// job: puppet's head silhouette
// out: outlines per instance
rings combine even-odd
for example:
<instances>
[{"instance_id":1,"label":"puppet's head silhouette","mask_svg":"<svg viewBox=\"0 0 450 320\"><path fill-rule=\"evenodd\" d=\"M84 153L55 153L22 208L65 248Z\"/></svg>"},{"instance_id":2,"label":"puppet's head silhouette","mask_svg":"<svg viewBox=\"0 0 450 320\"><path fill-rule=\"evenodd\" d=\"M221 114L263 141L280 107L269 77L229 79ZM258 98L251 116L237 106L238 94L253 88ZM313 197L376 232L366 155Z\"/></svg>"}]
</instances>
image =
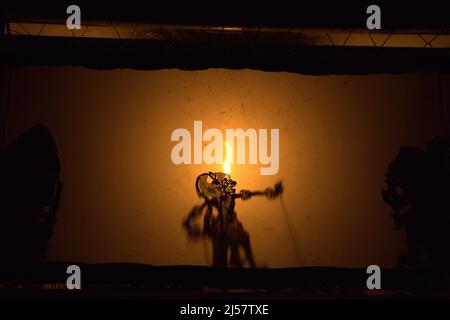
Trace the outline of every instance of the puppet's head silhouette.
<instances>
[{"instance_id":1,"label":"puppet's head silhouette","mask_svg":"<svg viewBox=\"0 0 450 320\"><path fill-rule=\"evenodd\" d=\"M232 180L230 175L222 172L218 172L214 173L209 171L208 173L204 173L198 176L196 180L196 191L199 196L207 199L211 199L219 197L223 194L234 194L236 191L235 187L237 183L236 181Z\"/></svg>"}]
</instances>

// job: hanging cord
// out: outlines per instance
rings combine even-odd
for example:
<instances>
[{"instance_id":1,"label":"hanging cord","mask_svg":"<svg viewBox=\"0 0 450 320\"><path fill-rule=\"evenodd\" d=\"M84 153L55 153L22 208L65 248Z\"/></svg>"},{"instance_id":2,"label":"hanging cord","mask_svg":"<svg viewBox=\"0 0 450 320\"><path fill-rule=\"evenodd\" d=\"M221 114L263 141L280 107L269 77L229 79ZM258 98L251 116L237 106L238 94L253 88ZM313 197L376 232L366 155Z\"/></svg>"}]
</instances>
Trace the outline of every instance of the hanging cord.
<instances>
[{"instance_id":1,"label":"hanging cord","mask_svg":"<svg viewBox=\"0 0 450 320\"><path fill-rule=\"evenodd\" d=\"M289 235L290 240L296 257L297 263L299 266L301 263L301 259L300 257L298 245L294 236L293 232L286 207L283 198L282 194L280 197L280 201L284 218L286 223Z\"/></svg>"}]
</instances>

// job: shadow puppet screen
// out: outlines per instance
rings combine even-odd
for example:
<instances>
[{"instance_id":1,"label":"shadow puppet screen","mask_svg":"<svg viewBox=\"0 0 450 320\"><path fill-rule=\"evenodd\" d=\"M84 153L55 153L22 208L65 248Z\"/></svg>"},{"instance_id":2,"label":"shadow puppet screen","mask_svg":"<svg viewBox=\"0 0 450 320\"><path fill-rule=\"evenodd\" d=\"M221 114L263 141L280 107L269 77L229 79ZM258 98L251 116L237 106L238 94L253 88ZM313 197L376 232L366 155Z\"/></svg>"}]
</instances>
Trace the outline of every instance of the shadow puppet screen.
<instances>
[{"instance_id":1,"label":"shadow puppet screen","mask_svg":"<svg viewBox=\"0 0 450 320\"><path fill-rule=\"evenodd\" d=\"M220 205L205 201L205 193L213 198L225 176L205 176L199 188L197 177L203 173L228 171L240 197L229 211L234 224L230 231L241 235L245 242L242 263L263 267L315 266L364 267L373 264L388 267L396 266L398 256L407 254L406 232L395 230L391 208L381 194L389 164L395 159L401 146L414 146L425 150L427 142L436 136L448 135L449 77L431 73L418 73L401 75L337 76L310 76L279 72L213 69L202 71L165 70L144 72L128 70L101 71L75 67L22 67L13 70L11 100L6 133L7 144L34 125L44 124L54 138L61 164L60 179L64 185L47 252L49 261L112 262L130 262L160 265L210 265L217 259L213 228L218 219L211 219L205 232L204 215L217 216ZM240 129L251 134L231 146L227 145L227 131ZM278 197L272 197L277 181L282 181L284 190ZM261 174L269 161L278 166L267 174Z\"/></svg>"}]
</instances>

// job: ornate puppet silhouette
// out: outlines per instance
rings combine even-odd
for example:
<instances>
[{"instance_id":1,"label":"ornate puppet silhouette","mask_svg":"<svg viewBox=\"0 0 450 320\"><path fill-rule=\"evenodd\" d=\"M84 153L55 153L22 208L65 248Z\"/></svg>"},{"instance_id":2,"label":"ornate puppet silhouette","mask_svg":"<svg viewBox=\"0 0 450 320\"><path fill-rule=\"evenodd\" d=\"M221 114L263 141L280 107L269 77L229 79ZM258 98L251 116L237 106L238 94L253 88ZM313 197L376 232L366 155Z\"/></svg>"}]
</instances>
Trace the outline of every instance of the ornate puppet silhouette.
<instances>
[{"instance_id":1,"label":"ornate puppet silhouette","mask_svg":"<svg viewBox=\"0 0 450 320\"><path fill-rule=\"evenodd\" d=\"M0 251L2 257L3 265L17 266L32 263L41 262L45 257L48 242L51 236L59 205L62 189L62 184L59 178L61 167L56 144L50 131L44 125L37 125L24 133L6 147L0 155Z\"/></svg>"},{"instance_id":2,"label":"ornate puppet silhouette","mask_svg":"<svg viewBox=\"0 0 450 320\"><path fill-rule=\"evenodd\" d=\"M219 172L214 173L208 172L198 176L195 184L198 195L204 199L203 204L195 206L184 221L183 224L187 231L189 236L193 238L207 237L212 241L213 257L212 265L216 267L224 267L228 266L237 267L242 267L247 264L251 267L256 266L251 246L248 232L243 228L242 223L238 219L235 210L235 199L247 200L256 195L265 195L267 198L272 199L282 194L283 188L281 181L272 188L267 188L263 191L256 191L242 190L236 194L236 181L232 180L230 175L225 173ZM203 213L203 230L196 223ZM244 256L242 257L240 252L242 248Z\"/></svg>"},{"instance_id":3,"label":"ornate puppet silhouette","mask_svg":"<svg viewBox=\"0 0 450 320\"><path fill-rule=\"evenodd\" d=\"M395 223L396 229L405 229L408 250L407 255L399 257L399 266L418 267L430 264L436 268L450 270L450 255L448 251L450 219L450 137L436 137L427 144L427 150L423 150L413 147L401 147L396 159L390 164L386 176L386 187L382 192L383 199L393 210L392 217Z\"/></svg>"}]
</instances>

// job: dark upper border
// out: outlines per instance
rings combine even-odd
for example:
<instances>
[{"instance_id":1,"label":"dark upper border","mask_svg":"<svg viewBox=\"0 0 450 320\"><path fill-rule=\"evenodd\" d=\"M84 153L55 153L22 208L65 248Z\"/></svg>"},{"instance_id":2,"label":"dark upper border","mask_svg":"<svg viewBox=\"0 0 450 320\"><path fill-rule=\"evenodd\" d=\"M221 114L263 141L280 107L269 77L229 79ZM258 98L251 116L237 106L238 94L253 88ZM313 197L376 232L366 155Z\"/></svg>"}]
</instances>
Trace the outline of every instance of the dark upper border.
<instances>
[{"instance_id":1,"label":"dark upper border","mask_svg":"<svg viewBox=\"0 0 450 320\"><path fill-rule=\"evenodd\" d=\"M335 28L360 28L365 26L367 16L365 12L368 5L375 4L380 5L382 12L382 27L386 29L393 29L450 28L450 1L438 0L419 1L401 0L380 1L372 0L347 0L343 1L317 0L300 0L287 2L281 0L268 2L258 1L173 1L169 0L161 1L138 1L128 0L126 1L12 1L3 5L3 12L7 17L42 18L63 21L67 18L65 12L68 5L76 3L81 7L83 19L94 21L161 23L223 25L274 26L293 26Z\"/></svg>"},{"instance_id":2,"label":"dark upper border","mask_svg":"<svg viewBox=\"0 0 450 320\"><path fill-rule=\"evenodd\" d=\"M255 44L222 40L216 41L188 41L181 39L175 42L155 40L148 41L99 39L4 36L0 38L0 64L13 66L34 65L75 65L98 69L130 68L141 70L154 70L166 68L177 68L185 70L201 70L209 68L252 69L267 71L283 71L317 75L334 74L402 73L427 71L450 72L450 49L442 49L306 46L278 43ZM138 2L129 0L125 2L78 2L82 9L82 19L111 22L185 24L298 27L359 28L365 25L365 9L368 4L379 4L382 9L382 29L429 29L444 33L450 31L450 1L426 1L416 2L399 0L385 1L297 1L293 4L277 1L270 4L248 2L240 3L232 1L184 2L165 1L161 2L148 1ZM42 1L27 2L13 1L3 6L3 18L15 19L21 17L26 21L35 18L62 21L66 18L65 9L69 3L64 1L53 3Z\"/></svg>"}]
</instances>

